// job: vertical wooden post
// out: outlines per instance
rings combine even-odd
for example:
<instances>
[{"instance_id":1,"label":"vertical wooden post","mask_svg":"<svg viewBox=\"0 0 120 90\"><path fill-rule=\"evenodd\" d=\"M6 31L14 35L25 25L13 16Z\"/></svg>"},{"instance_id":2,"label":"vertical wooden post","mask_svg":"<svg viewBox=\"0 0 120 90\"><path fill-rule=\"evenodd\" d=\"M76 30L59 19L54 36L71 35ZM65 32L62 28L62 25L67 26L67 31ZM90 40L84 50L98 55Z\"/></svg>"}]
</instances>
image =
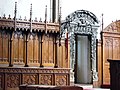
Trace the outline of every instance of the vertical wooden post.
<instances>
[{"instance_id":1,"label":"vertical wooden post","mask_svg":"<svg viewBox=\"0 0 120 90\"><path fill-rule=\"evenodd\" d=\"M9 56L8 54L9 58L9 67L12 67L13 66L12 61L12 45L14 32L15 31L16 31L16 20L17 8L17 2L15 2L15 6L14 15L14 31L11 32L10 33L9 42L8 46L9 44L9 54L8 52Z\"/></svg>"},{"instance_id":2,"label":"vertical wooden post","mask_svg":"<svg viewBox=\"0 0 120 90\"><path fill-rule=\"evenodd\" d=\"M27 50L27 44L28 42L27 37L27 33L24 37L24 55L25 63L25 67L28 67L28 63Z\"/></svg>"},{"instance_id":3,"label":"vertical wooden post","mask_svg":"<svg viewBox=\"0 0 120 90\"><path fill-rule=\"evenodd\" d=\"M4 51L3 50L3 46L4 44L3 43L4 35L2 30L2 61L3 59L3 55Z\"/></svg>"},{"instance_id":4,"label":"vertical wooden post","mask_svg":"<svg viewBox=\"0 0 120 90\"><path fill-rule=\"evenodd\" d=\"M40 64L40 67L44 67L42 63L42 46L43 42L42 38L43 34L41 33L42 34L38 34L39 42L39 48L38 52L39 50L38 54L40 55L38 55Z\"/></svg>"},{"instance_id":5,"label":"vertical wooden post","mask_svg":"<svg viewBox=\"0 0 120 90\"><path fill-rule=\"evenodd\" d=\"M43 34L41 34L41 38L40 42L41 40L41 45L40 46L42 47L40 47L41 51L40 55L41 53L40 57L41 55L40 62L40 67L44 67L42 61L42 50L43 38L42 40Z\"/></svg>"},{"instance_id":6,"label":"vertical wooden post","mask_svg":"<svg viewBox=\"0 0 120 90\"><path fill-rule=\"evenodd\" d=\"M55 37L55 64L54 68L58 68L58 61L57 48L57 34Z\"/></svg>"},{"instance_id":7,"label":"vertical wooden post","mask_svg":"<svg viewBox=\"0 0 120 90\"><path fill-rule=\"evenodd\" d=\"M13 66L12 61L12 45L13 39L12 38L13 32L10 32L9 40L8 45L9 45L8 50L9 48L8 52L9 62L9 67L12 67Z\"/></svg>"}]
</instances>

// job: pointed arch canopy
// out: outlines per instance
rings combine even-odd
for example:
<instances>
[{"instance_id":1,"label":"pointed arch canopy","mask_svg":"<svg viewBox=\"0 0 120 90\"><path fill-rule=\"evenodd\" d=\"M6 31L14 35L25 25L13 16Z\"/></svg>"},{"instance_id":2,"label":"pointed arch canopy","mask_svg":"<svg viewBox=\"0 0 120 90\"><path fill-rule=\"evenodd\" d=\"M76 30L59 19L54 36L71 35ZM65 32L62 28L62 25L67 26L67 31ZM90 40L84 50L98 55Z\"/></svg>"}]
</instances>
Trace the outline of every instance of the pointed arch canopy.
<instances>
[{"instance_id":1,"label":"pointed arch canopy","mask_svg":"<svg viewBox=\"0 0 120 90\"><path fill-rule=\"evenodd\" d=\"M70 66L74 71L75 59L75 35L78 34L83 34L87 35L86 34L91 36L91 53L90 51L91 58L90 58L92 65L92 70L91 70L93 75L92 78L93 76L93 81L99 80L98 79L96 67L96 47L97 31L99 26L99 22L97 18L93 13L86 10L78 10L74 12L67 16L65 20L61 23L61 36L64 37L65 37L65 34L66 30L67 30L69 38L70 44Z\"/></svg>"}]
</instances>

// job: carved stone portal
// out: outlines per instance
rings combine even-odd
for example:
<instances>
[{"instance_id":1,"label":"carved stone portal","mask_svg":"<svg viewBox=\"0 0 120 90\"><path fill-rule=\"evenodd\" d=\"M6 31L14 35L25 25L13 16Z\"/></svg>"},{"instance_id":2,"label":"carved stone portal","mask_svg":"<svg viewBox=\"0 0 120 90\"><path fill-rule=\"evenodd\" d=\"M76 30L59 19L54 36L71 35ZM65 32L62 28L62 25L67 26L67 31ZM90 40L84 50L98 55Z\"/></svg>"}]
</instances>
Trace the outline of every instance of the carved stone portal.
<instances>
[{"instance_id":1,"label":"carved stone portal","mask_svg":"<svg viewBox=\"0 0 120 90\"><path fill-rule=\"evenodd\" d=\"M67 16L64 22L62 22L61 29L61 34L63 38L65 35L65 31L69 32L68 33L68 38L70 42L70 66L72 70L71 75L71 80L75 81L74 80L74 73L73 69L74 71L75 59L75 35L78 34L86 34L91 36L91 48L90 46L91 50L91 60L90 58L92 65L92 71L91 69L92 75L92 79L93 81L97 81L98 79L98 77L96 69L96 42L97 34L97 30L99 26L99 23L97 17L92 13L88 11L84 10L78 10L76 11L71 14Z\"/></svg>"}]
</instances>

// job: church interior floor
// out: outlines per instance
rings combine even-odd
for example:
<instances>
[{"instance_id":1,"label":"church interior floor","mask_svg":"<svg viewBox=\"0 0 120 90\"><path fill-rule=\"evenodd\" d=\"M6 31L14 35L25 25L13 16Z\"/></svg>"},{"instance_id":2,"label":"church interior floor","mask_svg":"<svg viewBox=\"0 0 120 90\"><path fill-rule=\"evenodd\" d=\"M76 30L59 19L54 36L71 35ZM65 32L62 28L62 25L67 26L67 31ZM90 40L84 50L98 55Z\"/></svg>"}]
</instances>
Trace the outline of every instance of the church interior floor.
<instances>
[{"instance_id":1,"label":"church interior floor","mask_svg":"<svg viewBox=\"0 0 120 90\"><path fill-rule=\"evenodd\" d=\"M109 90L111 89L101 88L93 88L93 85L89 84L74 84L75 86L79 86L83 88L83 90Z\"/></svg>"}]
</instances>

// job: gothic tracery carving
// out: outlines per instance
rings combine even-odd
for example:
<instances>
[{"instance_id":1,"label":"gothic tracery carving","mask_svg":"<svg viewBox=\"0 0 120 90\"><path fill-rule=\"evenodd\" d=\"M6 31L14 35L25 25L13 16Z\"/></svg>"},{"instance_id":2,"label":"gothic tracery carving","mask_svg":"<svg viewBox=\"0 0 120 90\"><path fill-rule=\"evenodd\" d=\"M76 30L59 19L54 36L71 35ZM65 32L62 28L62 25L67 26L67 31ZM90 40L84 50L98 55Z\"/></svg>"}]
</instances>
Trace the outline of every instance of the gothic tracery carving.
<instances>
[{"instance_id":1,"label":"gothic tracery carving","mask_svg":"<svg viewBox=\"0 0 120 90\"><path fill-rule=\"evenodd\" d=\"M7 87L14 88L19 86L20 84L20 76L17 74L8 74L7 77Z\"/></svg>"},{"instance_id":2,"label":"gothic tracery carving","mask_svg":"<svg viewBox=\"0 0 120 90\"><path fill-rule=\"evenodd\" d=\"M28 84L36 84L37 75L35 74L24 74L23 83Z\"/></svg>"},{"instance_id":3,"label":"gothic tracery carving","mask_svg":"<svg viewBox=\"0 0 120 90\"><path fill-rule=\"evenodd\" d=\"M41 80L40 84L45 85L52 85L52 75L42 74L40 76L40 82Z\"/></svg>"},{"instance_id":4,"label":"gothic tracery carving","mask_svg":"<svg viewBox=\"0 0 120 90\"><path fill-rule=\"evenodd\" d=\"M65 80L67 80L67 76L65 75L56 75L56 81L55 81L57 86L67 85L67 81Z\"/></svg>"}]
</instances>

